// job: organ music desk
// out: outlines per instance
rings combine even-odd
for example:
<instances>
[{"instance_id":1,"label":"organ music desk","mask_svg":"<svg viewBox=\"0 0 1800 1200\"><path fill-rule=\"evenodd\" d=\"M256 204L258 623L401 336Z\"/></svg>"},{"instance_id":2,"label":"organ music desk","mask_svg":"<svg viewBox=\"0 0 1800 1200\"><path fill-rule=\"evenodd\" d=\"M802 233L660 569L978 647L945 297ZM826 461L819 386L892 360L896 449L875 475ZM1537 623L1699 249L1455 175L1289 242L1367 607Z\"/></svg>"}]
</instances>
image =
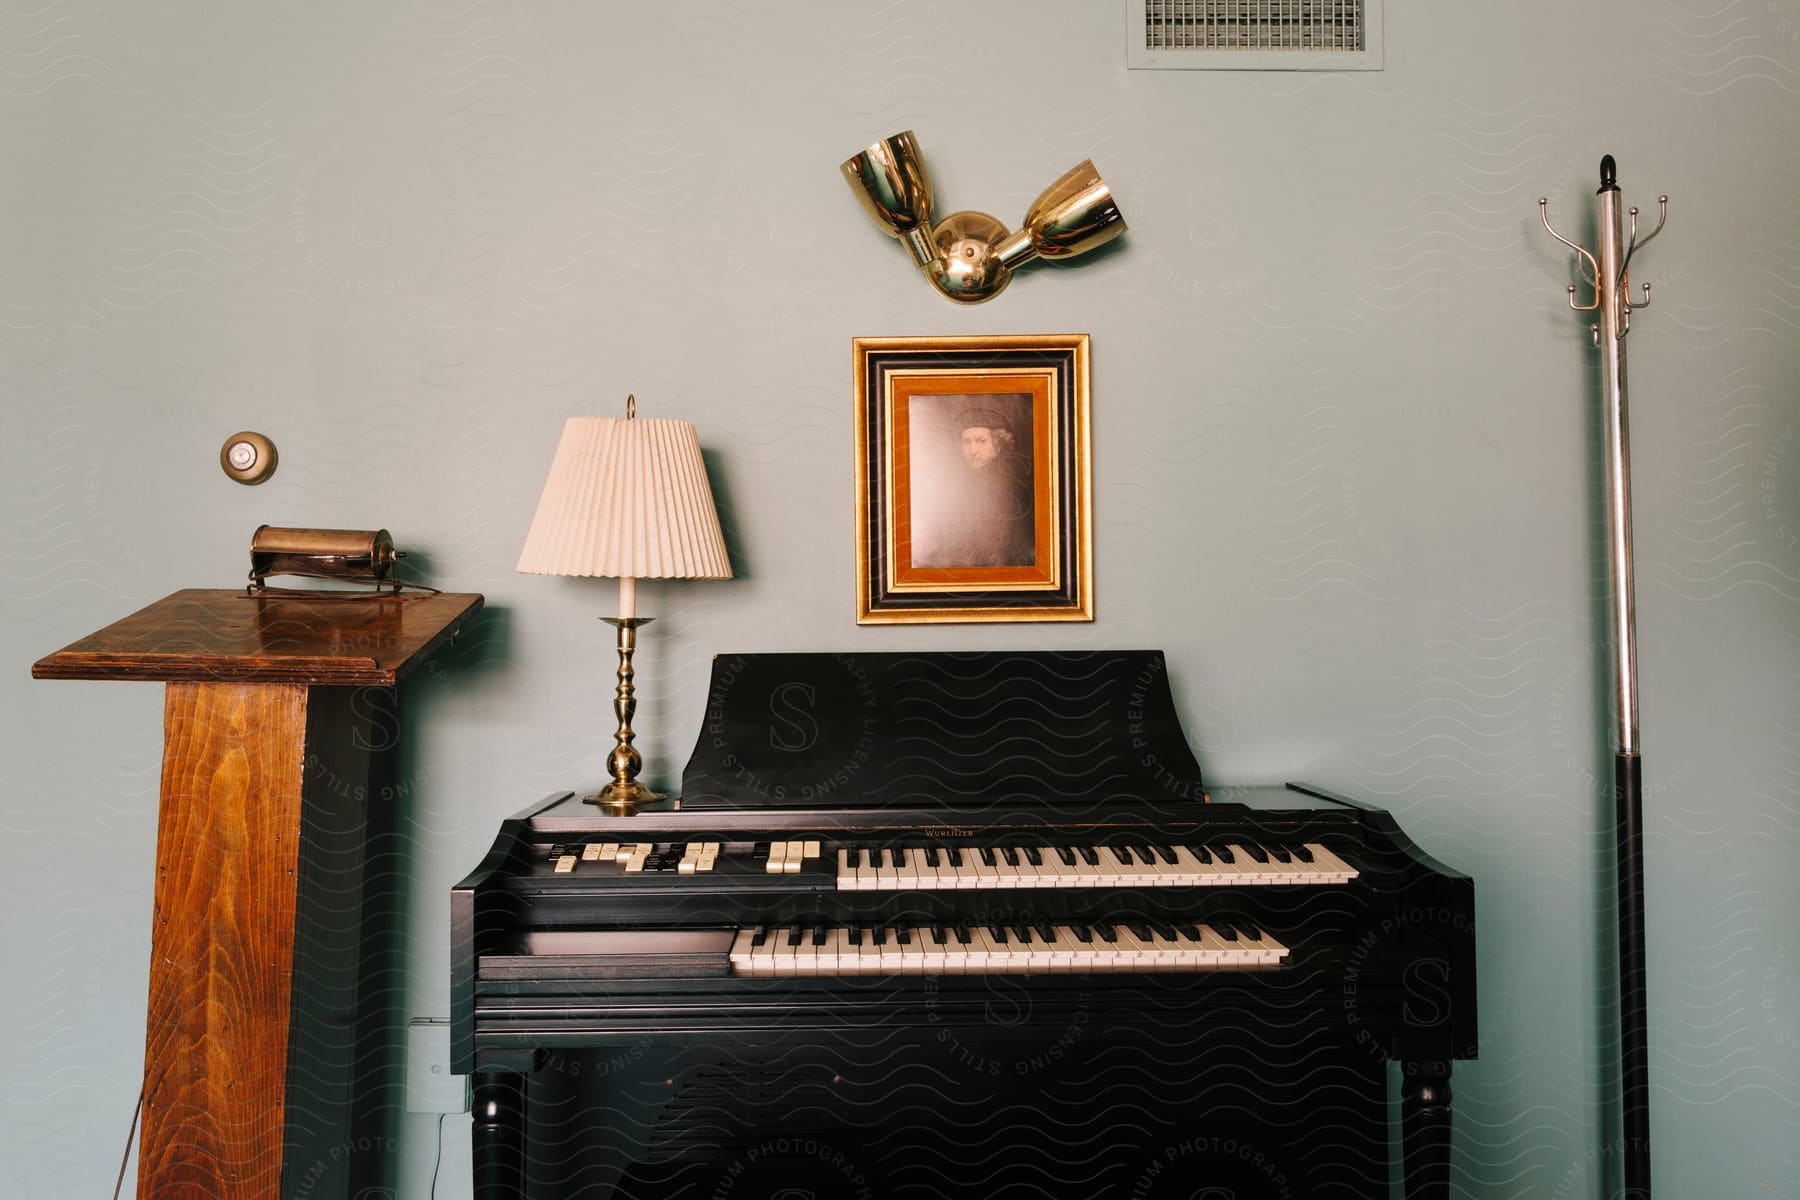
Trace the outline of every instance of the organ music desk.
<instances>
[{"instance_id":1,"label":"organ music desk","mask_svg":"<svg viewBox=\"0 0 1800 1200\"><path fill-rule=\"evenodd\" d=\"M676 805L617 819L564 794L508 819L483 863L452 891L452 1065L473 1077L476 1200L912 1197L1108 1200L1370 1200L1399 1178L1409 1200L1448 1200L1451 1060L1476 1055L1473 884L1415 847L1388 814L1308 786L1204 790L1177 718L1160 652L738 655L715 659L706 716Z\"/></svg>"},{"instance_id":2,"label":"organ music desk","mask_svg":"<svg viewBox=\"0 0 1800 1200\"><path fill-rule=\"evenodd\" d=\"M398 682L471 622L484 598L450 593L325 600L191 588L179 591L35 663L34 678L164 681L166 691L138 1195L156 1200L271 1200L278 1195L349 1196L363 1193L358 1171L380 1172L381 1163L355 1161L353 1071L356 1058L382 1042L380 990L393 985L378 931L388 897L365 858L366 843L385 828L393 808Z\"/></svg>"}]
</instances>

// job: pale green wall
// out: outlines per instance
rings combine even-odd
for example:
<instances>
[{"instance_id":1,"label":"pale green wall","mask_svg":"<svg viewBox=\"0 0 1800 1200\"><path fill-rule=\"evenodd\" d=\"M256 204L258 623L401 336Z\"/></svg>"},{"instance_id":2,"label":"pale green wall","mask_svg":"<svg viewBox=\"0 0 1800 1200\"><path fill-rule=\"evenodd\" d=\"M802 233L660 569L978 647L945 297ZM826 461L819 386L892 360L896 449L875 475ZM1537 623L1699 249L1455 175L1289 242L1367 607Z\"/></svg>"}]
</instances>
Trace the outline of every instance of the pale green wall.
<instances>
[{"instance_id":1,"label":"pale green wall","mask_svg":"<svg viewBox=\"0 0 1800 1200\"><path fill-rule=\"evenodd\" d=\"M517 576L512 567L563 418L621 405L696 422L725 505L737 582L644 588L642 746L668 783L696 733L708 654L723 649L1149 645L1167 649L1191 733L1214 779L1314 778L1392 807L1423 846L1479 880L1483 1059L1459 1073L1458 1175L1470 1197L1599 1197L1607 1125L1601 896L1609 804L1593 773L1603 763L1592 356L1562 294L1569 262L1536 224L1540 192L1565 225L1581 225L1602 152L1617 154L1630 201L1672 195L1671 223L1638 272L1658 293L1632 338L1659 1194L1694 1199L1800 1192L1800 942L1793 858L1800 831L1800 348L1800 4L1793 0L1469 4L1390 0L1385 72L1338 75L1127 73L1119 2L981 4L222 4L36 0L0 11L0 397L4 397L6 806L0 820L0 1139L11 1196L106 1195L139 1077L159 747L159 688L26 681L32 659L180 586L232 584L257 523L390 528L441 586L488 595L483 635L413 689L411 1012L446 1012L446 889L479 859L501 817L547 791L595 783L607 742L609 584ZM1091 332L1099 619L1090 626L859 629L852 624L850 339L857 334ZM1090 154L1115 186L1132 229L1116 254L1028 274L995 303L965 311L935 297L850 198L835 165L863 143L907 127L917 130L943 200L1015 221L1041 185ZM260 428L280 444L281 472L258 490L227 482L214 462L223 436ZM436 1120L415 1116L404 1131L405 1197L425 1196ZM466 1195L464 1121L452 1119L441 1195Z\"/></svg>"}]
</instances>

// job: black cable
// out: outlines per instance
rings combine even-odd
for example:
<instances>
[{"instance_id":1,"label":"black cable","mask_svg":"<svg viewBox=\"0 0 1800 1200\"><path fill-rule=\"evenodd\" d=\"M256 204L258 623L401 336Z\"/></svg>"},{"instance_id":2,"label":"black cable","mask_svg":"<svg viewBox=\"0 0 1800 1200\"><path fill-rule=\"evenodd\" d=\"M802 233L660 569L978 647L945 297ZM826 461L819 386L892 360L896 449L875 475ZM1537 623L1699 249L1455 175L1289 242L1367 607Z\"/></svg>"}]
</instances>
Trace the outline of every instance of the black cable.
<instances>
[{"instance_id":1,"label":"black cable","mask_svg":"<svg viewBox=\"0 0 1800 1200\"><path fill-rule=\"evenodd\" d=\"M443 1134L445 1119L448 1113L440 1113L437 1134L437 1156L428 1195L428 1200L436 1200L436 1185L441 1167L444 1147Z\"/></svg>"},{"instance_id":2,"label":"black cable","mask_svg":"<svg viewBox=\"0 0 1800 1200\"><path fill-rule=\"evenodd\" d=\"M119 1200L126 1171L129 1161L133 1142L136 1136L138 1123L144 1101L144 1088L141 1084L127 1137L112 1200ZM441 1138L440 1140L440 1156L441 1154Z\"/></svg>"}]
</instances>

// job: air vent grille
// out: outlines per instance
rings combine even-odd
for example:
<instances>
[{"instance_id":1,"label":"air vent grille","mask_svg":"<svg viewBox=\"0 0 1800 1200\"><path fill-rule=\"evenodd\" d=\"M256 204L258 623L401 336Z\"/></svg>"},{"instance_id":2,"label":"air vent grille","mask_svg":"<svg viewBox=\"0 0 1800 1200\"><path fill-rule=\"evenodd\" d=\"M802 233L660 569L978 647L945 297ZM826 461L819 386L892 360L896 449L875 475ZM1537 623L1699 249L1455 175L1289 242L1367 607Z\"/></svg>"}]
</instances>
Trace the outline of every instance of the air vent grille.
<instances>
[{"instance_id":1,"label":"air vent grille","mask_svg":"<svg viewBox=\"0 0 1800 1200\"><path fill-rule=\"evenodd\" d=\"M1365 49L1364 6L1362 0L1145 0L1145 44L1147 49L1176 50L1182 49L1335 50L1361 51Z\"/></svg>"},{"instance_id":2,"label":"air vent grille","mask_svg":"<svg viewBox=\"0 0 1800 1200\"><path fill-rule=\"evenodd\" d=\"M1128 0L1129 27L1128 60L1131 67L1251 70L1365 70L1381 68L1381 0Z\"/></svg>"}]
</instances>

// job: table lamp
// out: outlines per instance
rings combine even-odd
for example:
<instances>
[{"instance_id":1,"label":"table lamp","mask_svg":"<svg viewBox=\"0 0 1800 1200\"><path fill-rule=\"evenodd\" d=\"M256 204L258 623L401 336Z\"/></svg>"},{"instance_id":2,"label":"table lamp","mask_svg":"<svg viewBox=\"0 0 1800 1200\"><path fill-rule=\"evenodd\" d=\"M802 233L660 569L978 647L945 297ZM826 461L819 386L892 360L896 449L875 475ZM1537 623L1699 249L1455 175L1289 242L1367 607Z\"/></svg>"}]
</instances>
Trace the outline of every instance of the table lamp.
<instances>
[{"instance_id":1,"label":"table lamp","mask_svg":"<svg viewBox=\"0 0 1800 1200\"><path fill-rule=\"evenodd\" d=\"M602 618L617 629L619 663L614 708L619 723L608 764L612 782L586 800L617 816L633 816L640 805L664 798L636 779L643 767L631 724L636 706L633 663L636 630L653 619L636 616L636 581L641 578L730 578L732 573L694 425L682 420L636 418L635 396L629 396L624 419L574 416L567 421L517 566L522 573L611 577L619 579L619 616Z\"/></svg>"}]
</instances>

